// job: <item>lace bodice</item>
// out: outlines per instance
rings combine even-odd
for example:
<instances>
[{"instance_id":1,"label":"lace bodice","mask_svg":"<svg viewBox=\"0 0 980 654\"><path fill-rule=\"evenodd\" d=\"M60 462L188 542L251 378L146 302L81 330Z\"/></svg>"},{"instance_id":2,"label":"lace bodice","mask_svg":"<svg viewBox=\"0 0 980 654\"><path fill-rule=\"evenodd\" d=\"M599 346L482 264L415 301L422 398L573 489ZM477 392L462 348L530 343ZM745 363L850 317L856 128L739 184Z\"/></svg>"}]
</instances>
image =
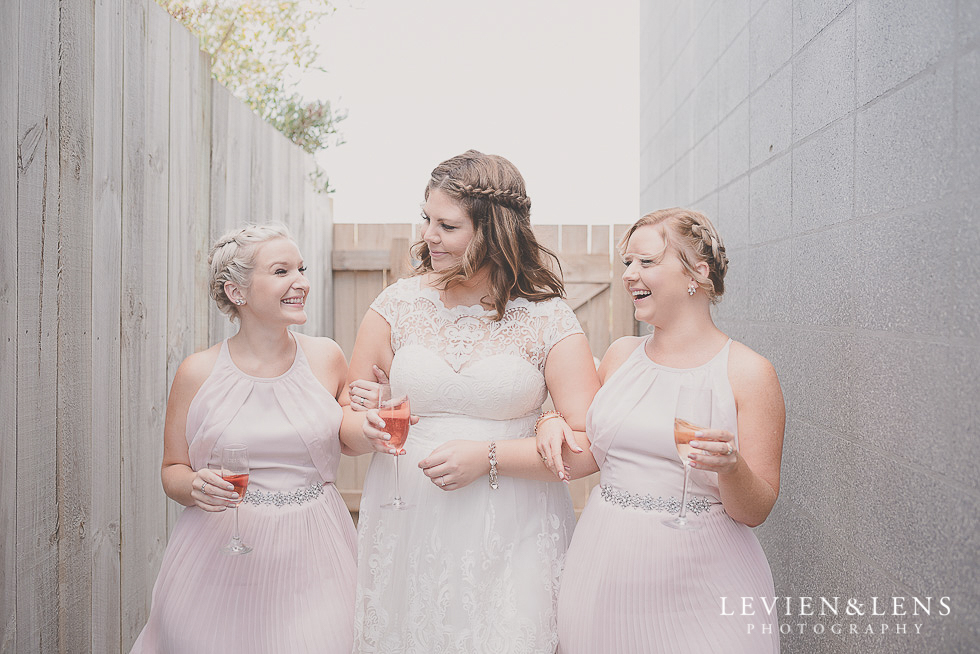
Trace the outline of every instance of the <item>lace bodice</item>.
<instances>
[{"instance_id":1,"label":"lace bodice","mask_svg":"<svg viewBox=\"0 0 980 654\"><path fill-rule=\"evenodd\" d=\"M392 386L396 392L410 392L413 412L421 416L456 415L494 420L511 420L537 412L546 396L544 369L548 355L554 344L569 335L582 332L575 315L565 302L556 298L539 302L518 299L508 302L501 320L493 320L494 313L480 306L444 307L436 291L423 283L421 276L400 280L384 290L371 306L391 325L391 345L395 355L391 373Z\"/></svg>"}]
</instances>

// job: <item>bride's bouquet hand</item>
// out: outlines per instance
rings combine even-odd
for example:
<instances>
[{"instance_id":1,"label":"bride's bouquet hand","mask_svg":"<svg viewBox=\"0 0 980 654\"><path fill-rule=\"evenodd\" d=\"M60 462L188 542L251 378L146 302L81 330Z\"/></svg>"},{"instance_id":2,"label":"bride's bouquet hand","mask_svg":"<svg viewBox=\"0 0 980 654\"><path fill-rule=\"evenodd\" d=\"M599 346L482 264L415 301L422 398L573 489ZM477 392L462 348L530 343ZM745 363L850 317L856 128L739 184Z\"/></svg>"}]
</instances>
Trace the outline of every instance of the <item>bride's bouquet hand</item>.
<instances>
[{"instance_id":1,"label":"bride's bouquet hand","mask_svg":"<svg viewBox=\"0 0 980 654\"><path fill-rule=\"evenodd\" d=\"M379 407L381 395L384 387L390 384L388 377L378 366L374 365L372 370L377 381L357 380L349 384L349 394L351 402L350 406L353 411L360 412Z\"/></svg>"},{"instance_id":2,"label":"bride's bouquet hand","mask_svg":"<svg viewBox=\"0 0 980 654\"><path fill-rule=\"evenodd\" d=\"M460 489L482 477L486 477L489 471L488 443L479 441L455 440L444 443L432 451L426 458L419 462L419 467L432 482L441 489L447 491Z\"/></svg>"}]
</instances>

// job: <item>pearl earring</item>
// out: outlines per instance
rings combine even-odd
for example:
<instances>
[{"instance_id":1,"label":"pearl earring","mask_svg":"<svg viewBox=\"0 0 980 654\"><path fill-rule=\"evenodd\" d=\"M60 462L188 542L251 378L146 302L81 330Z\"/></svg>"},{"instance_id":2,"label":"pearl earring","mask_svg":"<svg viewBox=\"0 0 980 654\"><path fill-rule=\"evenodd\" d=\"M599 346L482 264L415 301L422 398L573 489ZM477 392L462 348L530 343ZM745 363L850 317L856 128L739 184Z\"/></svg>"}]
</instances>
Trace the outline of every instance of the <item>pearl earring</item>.
<instances>
[{"instance_id":1,"label":"pearl earring","mask_svg":"<svg viewBox=\"0 0 980 654\"><path fill-rule=\"evenodd\" d=\"M697 290L697 283L692 280L689 285L687 291L689 295L690 296L696 295L695 294Z\"/></svg>"},{"instance_id":2,"label":"pearl earring","mask_svg":"<svg viewBox=\"0 0 980 654\"><path fill-rule=\"evenodd\" d=\"M243 299L239 299L235 301L236 305L241 306L245 304L245 300Z\"/></svg>"}]
</instances>

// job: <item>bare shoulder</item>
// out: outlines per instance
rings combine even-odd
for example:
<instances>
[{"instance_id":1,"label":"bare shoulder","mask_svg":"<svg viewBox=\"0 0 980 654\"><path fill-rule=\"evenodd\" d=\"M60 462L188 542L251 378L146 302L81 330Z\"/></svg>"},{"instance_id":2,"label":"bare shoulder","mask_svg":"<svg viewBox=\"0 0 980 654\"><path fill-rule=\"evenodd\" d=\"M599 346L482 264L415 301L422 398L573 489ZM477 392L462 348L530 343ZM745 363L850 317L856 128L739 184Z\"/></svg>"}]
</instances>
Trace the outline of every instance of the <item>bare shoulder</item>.
<instances>
[{"instance_id":1,"label":"bare shoulder","mask_svg":"<svg viewBox=\"0 0 980 654\"><path fill-rule=\"evenodd\" d=\"M213 369L221 348L222 343L218 343L206 349L188 356L180 365L175 377L175 384L179 378L182 383L196 384L199 387L207 378Z\"/></svg>"},{"instance_id":2,"label":"bare shoulder","mask_svg":"<svg viewBox=\"0 0 980 654\"><path fill-rule=\"evenodd\" d=\"M336 397L347 376L347 360L340 346L333 340L327 337L313 337L294 332L297 342L304 352L315 376L326 389Z\"/></svg>"},{"instance_id":3,"label":"bare shoulder","mask_svg":"<svg viewBox=\"0 0 980 654\"><path fill-rule=\"evenodd\" d=\"M327 337L315 337L293 332L297 341L303 349L310 363L314 368L324 366L331 368L341 363L346 370L346 358L341 348L334 340Z\"/></svg>"},{"instance_id":4,"label":"bare shoulder","mask_svg":"<svg viewBox=\"0 0 980 654\"><path fill-rule=\"evenodd\" d=\"M607 349L603 357L599 367L599 372L600 380L603 384L615 370L619 368L622 364L643 341L646 337L628 336L618 338Z\"/></svg>"},{"instance_id":5,"label":"bare shoulder","mask_svg":"<svg viewBox=\"0 0 980 654\"><path fill-rule=\"evenodd\" d=\"M221 343L217 343L205 350L193 354L184 359L178 368L173 380L171 390L171 399L180 402L184 401L189 402L201 387L210 375L213 369L221 348Z\"/></svg>"},{"instance_id":6,"label":"bare shoulder","mask_svg":"<svg viewBox=\"0 0 980 654\"><path fill-rule=\"evenodd\" d=\"M740 391L752 393L762 391L772 392L779 389L779 381L774 367L770 361L742 343L733 341L729 352L729 377L733 390L738 395Z\"/></svg>"}]
</instances>

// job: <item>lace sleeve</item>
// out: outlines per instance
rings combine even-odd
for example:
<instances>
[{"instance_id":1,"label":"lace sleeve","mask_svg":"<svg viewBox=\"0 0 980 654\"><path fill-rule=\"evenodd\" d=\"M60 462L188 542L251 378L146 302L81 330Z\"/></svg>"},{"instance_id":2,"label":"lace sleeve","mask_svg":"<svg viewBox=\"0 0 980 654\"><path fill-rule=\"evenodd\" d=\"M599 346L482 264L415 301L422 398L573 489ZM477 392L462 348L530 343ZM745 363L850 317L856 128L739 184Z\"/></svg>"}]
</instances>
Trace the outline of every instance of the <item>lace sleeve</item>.
<instances>
[{"instance_id":1,"label":"lace sleeve","mask_svg":"<svg viewBox=\"0 0 980 654\"><path fill-rule=\"evenodd\" d=\"M549 305L550 315L543 332L544 355L545 359L553 346L566 337L575 334L584 334L575 314L565 301L557 298L541 303Z\"/></svg>"},{"instance_id":2,"label":"lace sleeve","mask_svg":"<svg viewBox=\"0 0 980 654\"><path fill-rule=\"evenodd\" d=\"M397 324L399 316L405 308L407 299L406 295L409 290L408 285L411 283L418 283L412 278L408 278L398 280L384 289L371 304L370 308L379 314L393 327Z\"/></svg>"}]
</instances>

